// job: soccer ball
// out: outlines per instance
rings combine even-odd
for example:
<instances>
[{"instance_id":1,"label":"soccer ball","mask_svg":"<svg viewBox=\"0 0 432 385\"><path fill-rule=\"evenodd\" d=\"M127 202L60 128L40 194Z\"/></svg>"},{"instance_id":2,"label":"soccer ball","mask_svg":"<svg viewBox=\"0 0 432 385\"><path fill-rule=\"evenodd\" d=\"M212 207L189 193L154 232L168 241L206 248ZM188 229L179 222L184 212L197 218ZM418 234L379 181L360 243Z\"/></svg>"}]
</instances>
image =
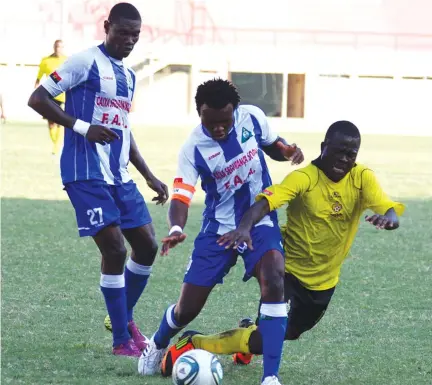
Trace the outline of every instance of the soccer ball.
<instances>
[{"instance_id":1,"label":"soccer ball","mask_svg":"<svg viewBox=\"0 0 432 385\"><path fill-rule=\"evenodd\" d=\"M216 356L204 350L199 349L195 349L186 352L178 358L174 365L172 375L173 385L218 385L222 384L223 370L220 362Z\"/></svg>"}]
</instances>

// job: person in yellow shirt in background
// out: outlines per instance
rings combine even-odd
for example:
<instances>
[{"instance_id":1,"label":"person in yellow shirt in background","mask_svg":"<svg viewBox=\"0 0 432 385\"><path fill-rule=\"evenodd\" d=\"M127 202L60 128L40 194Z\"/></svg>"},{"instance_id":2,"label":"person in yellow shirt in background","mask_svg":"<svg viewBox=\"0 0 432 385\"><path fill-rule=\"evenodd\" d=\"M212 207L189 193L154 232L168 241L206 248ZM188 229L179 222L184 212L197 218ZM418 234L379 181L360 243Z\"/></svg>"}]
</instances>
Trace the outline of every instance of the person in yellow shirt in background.
<instances>
[{"instance_id":1,"label":"person in yellow shirt in background","mask_svg":"<svg viewBox=\"0 0 432 385\"><path fill-rule=\"evenodd\" d=\"M49 76L55 72L55 71L67 58L63 53L64 45L61 39L54 42L54 52L48 56L43 58L39 66L39 70L35 84L35 88L39 87L40 82L44 76ZM49 132L51 140L53 144L52 153L53 155L57 154L60 147L62 134L62 127L51 121L48 121ZM63 93L53 99L53 101L63 108L65 101L65 94Z\"/></svg>"},{"instance_id":2,"label":"person in yellow shirt in background","mask_svg":"<svg viewBox=\"0 0 432 385\"><path fill-rule=\"evenodd\" d=\"M356 162L361 140L360 132L353 123L346 121L338 121L330 126L321 145L321 155L307 166L289 173L281 183L269 187L256 197L256 201L242 218L238 228L220 237L218 244L236 248L244 244L253 249L250 231L266 214L287 204L287 222L281 229L284 243L285 259L285 300L290 303L285 340L294 340L299 338L301 334L315 326L324 315L337 285L342 264L349 252L356 235L361 215L367 208L376 214L364 217L366 221L378 229L393 230L399 228L399 217L404 211L404 205L389 199L380 186L374 172L367 167ZM241 364L249 364L253 354L262 354L262 339L259 330L259 316L257 326L249 319L242 320L240 328L214 335L204 335L189 331L185 332L177 344L172 346L165 355L162 366L162 374L169 374L176 359L184 352L193 348L206 350L218 354L233 354L234 362Z\"/></svg>"}]
</instances>

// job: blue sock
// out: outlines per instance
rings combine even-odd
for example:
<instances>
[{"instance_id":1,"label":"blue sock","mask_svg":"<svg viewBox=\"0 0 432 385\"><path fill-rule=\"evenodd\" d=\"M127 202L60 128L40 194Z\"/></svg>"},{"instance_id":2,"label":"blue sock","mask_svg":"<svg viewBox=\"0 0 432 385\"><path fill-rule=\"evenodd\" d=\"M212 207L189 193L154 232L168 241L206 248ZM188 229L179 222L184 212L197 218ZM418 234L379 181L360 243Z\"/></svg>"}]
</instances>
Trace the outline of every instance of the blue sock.
<instances>
[{"instance_id":1,"label":"blue sock","mask_svg":"<svg viewBox=\"0 0 432 385\"><path fill-rule=\"evenodd\" d=\"M101 274L100 284L102 293L103 293L105 300L107 309L111 320L113 336L113 346L117 346L125 343L131 338L127 328L128 319L127 318L126 295L124 276L122 275L107 275Z\"/></svg>"},{"instance_id":2,"label":"blue sock","mask_svg":"<svg viewBox=\"0 0 432 385\"><path fill-rule=\"evenodd\" d=\"M172 337L173 337L186 325L180 325L175 319L174 313L175 305L171 305L166 311L158 329L154 336L154 340L156 345L159 349L168 347L169 344Z\"/></svg>"},{"instance_id":3,"label":"blue sock","mask_svg":"<svg viewBox=\"0 0 432 385\"><path fill-rule=\"evenodd\" d=\"M124 276L125 276L126 297L127 301L127 311L128 321L132 321L133 317L133 309L144 290L147 284L152 268L151 266L144 266L139 264L135 262L131 259L129 259L126 265Z\"/></svg>"},{"instance_id":4,"label":"blue sock","mask_svg":"<svg viewBox=\"0 0 432 385\"><path fill-rule=\"evenodd\" d=\"M259 330L262 336L263 344L263 368L264 370L263 379L270 376L278 376L278 373L282 355L283 345L287 322L287 312L286 303L262 303L260 310Z\"/></svg>"}]
</instances>

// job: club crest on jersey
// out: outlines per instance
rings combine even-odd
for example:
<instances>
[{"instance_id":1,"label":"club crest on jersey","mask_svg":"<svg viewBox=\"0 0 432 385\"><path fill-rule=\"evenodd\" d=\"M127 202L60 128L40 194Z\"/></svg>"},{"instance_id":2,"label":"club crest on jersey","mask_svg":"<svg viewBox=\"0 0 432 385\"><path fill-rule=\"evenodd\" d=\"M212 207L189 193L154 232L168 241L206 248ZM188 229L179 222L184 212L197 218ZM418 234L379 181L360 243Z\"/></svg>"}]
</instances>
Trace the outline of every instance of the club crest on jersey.
<instances>
[{"instance_id":1,"label":"club crest on jersey","mask_svg":"<svg viewBox=\"0 0 432 385\"><path fill-rule=\"evenodd\" d=\"M340 220L343 219L343 212L342 214L343 207L341 203L340 202L336 202L332 204L332 211L330 215L334 219Z\"/></svg>"},{"instance_id":2,"label":"club crest on jersey","mask_svg":"<svg viewBox=\"0 0 432 385\"><path fill-rule=\"evenodd\" d=\"M253 135L251 132L244 127L242 129L242 143L244 143L248 141Z\"/></svg>"},{"instance_id":3,"label":"club crest on jersey","mask_svg":"<svg viewBox=\"0 0 432 385\"><path fill-rule=\"evenodd\" d=\"M59 74L56 71L50 74L51 79L56 83L56 84L62 80L62 79Z\"/></svg>"},{"instance_id":4,"label":"club crest on jersey","mask_svg":"<svg viewBox=\"0 0 432 385\"><path fill-rule=\"evenodd\" d=\"M332 208L335 213L339 213L342 209L342 205L338 202L336 202L336 203L332 205Z\"/></svg>"}]
</instances>

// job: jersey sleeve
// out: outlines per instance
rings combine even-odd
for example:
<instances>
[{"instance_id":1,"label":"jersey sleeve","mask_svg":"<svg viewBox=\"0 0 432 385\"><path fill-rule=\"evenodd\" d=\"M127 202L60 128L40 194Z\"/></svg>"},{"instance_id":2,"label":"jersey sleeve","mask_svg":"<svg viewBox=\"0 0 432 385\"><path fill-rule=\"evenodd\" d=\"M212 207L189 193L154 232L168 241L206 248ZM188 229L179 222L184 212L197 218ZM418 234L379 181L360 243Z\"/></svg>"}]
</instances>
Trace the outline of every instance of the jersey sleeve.
<instances>
[{"instance_id":1,"label":"jersey sleeve","mask_svg":"<svg viewBox=\"0 0 432 385\"><path fill-rule=\"evenodd\" d=\"M184 146L181 150L178 159L178 166L173 186L172 200L178 200L190 206L193 196L195 192L195 186L198 180L199 175L197 170L193 161L193 152L189 146Z\"/></svg>"},{"instance_id":2,"label":"jersey sleeve","mask_svg":"<svg viewBox=\"0 0 432 385\"><path fill-rule=\"evenodd\" d=\"M40 64L37 76L37 80L40 81L44 75L45 73L45 61L43 58Z\"/></svg>"},{"instance_id":3,"label":"jersey sleeve","mask_svg":"<svg viewBox=\"0 0 432 385\"><path fill-rule=\"evenodd\" d=\"M310 186L310 178L306 173L297 170L292 172L285 177L281 184L278 184L267 187L263 192L257 195L256 201L258 201L266 198L269 203L270 211L277 209L288 203L295 198L308 190Z\"/></svg>"},{"instance_id":4,"label":"jersey sleeve","mask_svg":"<svg viewBox=\"0 0 432 385\"><path fill-rule=\"evenodd\" d=\"M398 216L402 215L405 209L404 205L401 203L393 201L388 197L381 187L376 177L374 171L367 169L362 173L362 192L365 203L365 209L369 209L380 215L384 215L389 209L393 208Z\"/></svg>"},{"instance_id":5,"label":"jersey sleeve","mask_svg":"<svg viewBox=\"0 0 432 385\"><path fill-rule=\"evenodd\" d=\"M244 106L250 113L250 114L254 116L258 123L261 133L259 140L259 146L268 146L272 144L277 140L278 136L275 132L273 132L268 122L268 120L264 112L260 108L250 105L246 105L248 106Z\"/></svg>"},{"instance_id":6,"label":"jersey sleeve","mask_svg":"<svg viewBox=\"0 0 432 385\"><path fill-rule=\"evenodd\" d=\"M42 85L53 97L55 97L87 80L90 68L92 64L89 60L89 56L84 53L80 53L69 58L55 71L49 75Z\"/></svg>"}]
</instances>

